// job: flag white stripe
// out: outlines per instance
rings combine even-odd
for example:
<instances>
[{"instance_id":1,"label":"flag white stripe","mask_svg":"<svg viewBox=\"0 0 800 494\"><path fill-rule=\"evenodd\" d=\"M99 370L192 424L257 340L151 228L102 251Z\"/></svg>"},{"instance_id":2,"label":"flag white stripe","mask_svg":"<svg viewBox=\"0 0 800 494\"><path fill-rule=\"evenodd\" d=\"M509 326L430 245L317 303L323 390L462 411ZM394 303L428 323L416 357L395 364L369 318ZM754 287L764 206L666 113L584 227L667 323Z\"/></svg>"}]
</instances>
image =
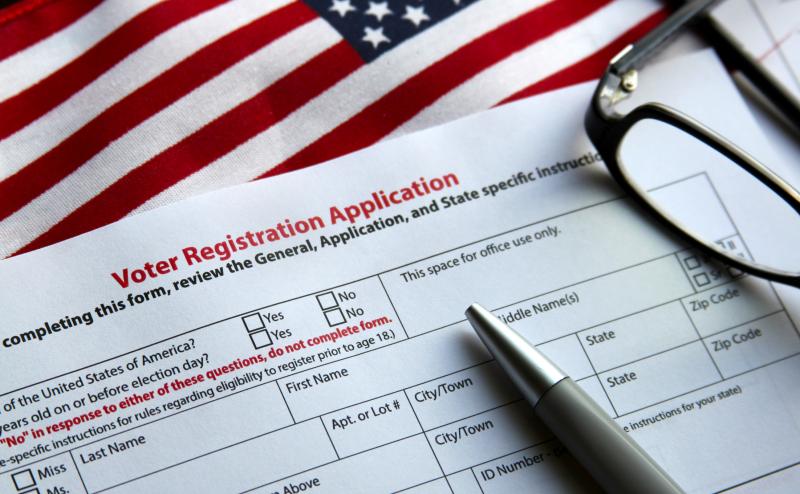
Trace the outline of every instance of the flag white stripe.
<instances>
[{"instance_id":1,"label":"flag white stripe","mask_svg":"<svg viewBox=\"0 0 800 494\"><path fill-rule=\"evenodd\" d=\"M551 37L536 43L485 70L438 100L391 133L390 138L456 119L493 106L501 101L534 83L578 62L611 42L621 34L651 15L662 7L658 2L651 0L639 0L635 2L625 1L616 1L604 7L581 22L559 32ZM555 46L559 46L558 56L553 56Z\"/></svg>"},{"instance_id":2,"label":"flag white stripe","mask_svg":"<svg viewBox=\"0 0 800 494\"><path fill-rule=\"evenodd\" d=\"M421 33L361 68L269 129L250 140L208 166L148 201L134 212L142 211L207 191L248 181L267 171L316 140L422 70L482 35L515 18L548 2L525 0L482 0L439 23L436 27Z\"/></svg>"},{"instance_id":3,"label":"flag white stripe","mask_svg":"<svg viewBox=\"0 0 800 494\"><path fill-rule=\"evenodd\" d=\"M124 175L167 148L175 144L235 106L253 96L313 57L341 40L341 36L324 20L316 19L294 30L246 58L144 122L105 149L63 180L0 223L0 238L6 239L1 247L0 257L5 257L22 247Z\"/></svg>"},{"instance_id":4,"label":"flag white stripe","mask_svg":"<svg viewBox=\"0 0 800 494\"><path fill-rule=\"evenodd\" d=\"M5 140L0 141L0 180L5 179L48 151L110 106L200 49L236 29L291 2L293 0L275 0L268 2L261 0L235 0L203 13L178 25L153 39L58 106Z\"/></svg>"},{"instance_id":5,"label":"flag white stripe","mask_svg":"<svg viewBox=\"0 0 800 494\"><path fill-rule=\"evenodd\" d=\"M100 4L84 16L65 28L1 61L0 62L0 101L6 100L51 74L76 58L100 40L143 11L160 1L158 0L108 0Z\"/></svg>"}]
</instances>

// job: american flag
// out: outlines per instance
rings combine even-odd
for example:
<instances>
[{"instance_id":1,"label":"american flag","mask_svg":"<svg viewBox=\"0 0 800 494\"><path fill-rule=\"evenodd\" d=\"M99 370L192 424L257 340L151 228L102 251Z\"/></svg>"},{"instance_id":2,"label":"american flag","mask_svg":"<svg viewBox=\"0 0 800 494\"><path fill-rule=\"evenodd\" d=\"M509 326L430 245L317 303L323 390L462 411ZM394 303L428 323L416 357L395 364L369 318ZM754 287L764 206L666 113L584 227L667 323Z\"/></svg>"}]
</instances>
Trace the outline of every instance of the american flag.
<instances>
[{"instance_id":1,"label":"american flag","mask_svg":"<svg viewBox=\"0 0 800 494\"><path fill-rule=\"evenodd\" d=\"M377 142L530 95L598 77L613 54L663 20L665 12L656 0L105 0L23 0L0 11L0 259L72 237L130 215L200 193L313 165Z\"/></svg>"}]
</instances>

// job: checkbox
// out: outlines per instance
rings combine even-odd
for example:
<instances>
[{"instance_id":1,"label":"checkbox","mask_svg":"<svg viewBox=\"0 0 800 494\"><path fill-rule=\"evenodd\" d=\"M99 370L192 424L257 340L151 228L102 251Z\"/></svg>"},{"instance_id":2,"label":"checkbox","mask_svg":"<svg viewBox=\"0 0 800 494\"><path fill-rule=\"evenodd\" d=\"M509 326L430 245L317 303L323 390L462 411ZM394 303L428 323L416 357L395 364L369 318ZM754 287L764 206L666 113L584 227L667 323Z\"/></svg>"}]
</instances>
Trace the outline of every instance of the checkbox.
<instances>
[{"instance_id":1,"label":"checkbox","mask_svg":"<svg viewBox=\"0 0 800 494\"><path fill-rule=\"evenodd\" d=\"M40 494L40 492L38 488L36 488L22 492L18 493L21 494Z\"/></svg>"},{"instance_id":2,"label":"checkbox","mask_svg":"<svg viewBox=\"0 0 800 494\"><path fill-rule=\"evenodd\" d=\"M337 303L333 292L326 292L316 296L318 302L322 310L332 309L333 308L338 307L338 303Z\"/></svg>"},{"instance_id":3,"label":"checkbox","mask_svg":"<svg viewBox=\"0 0 800 494\"><path fill-rule=\"evenodd\" d=\"M32 471L30 469L12 474L12 478L16 488L18 491L26 488L35 486L36 484L32 474Z\"/></svg>"},{"instance_id":4,"label":"checkbox","mask_svg":"<svg viewBox=\"0 0 800 494\"><path fill-rule=\"evenodd\" d=\"M684 264L688 270L692 270L697 268L700 267L700 262L697 258L696 256L692 255L689 256L684 258Z\"/></svg>"},{"instance_id":5,"label":"checkbox","mask_svg":"<svg viewBox=\"0 0 800 494\"><path fill-rule=\"evenodd\" d=\"M257 349L272 345L272 341L270 336L266 330L250 333L250 337L253 344L255 349Z\"/></svg>"},{"instance_id":6,"label":"checkbox","mask_svg":"<svg viewBox=\"0 0 800 494\"><path fill-rule=\"evenodd\" d=\"M704 286L710 283L710 279L706 273L699 273L695 275L694 274L694 279L695 283L699 286Z\"/></svg>"},{"instance_id":7,"label":"checkbox","mask_svg":"<svg viewBox=\"0 0 800 494\"><path fill-rule=\"evenodd\" d=\"M251 332L263 329L265 329L265 325L261 316L260 313L255 313L242 317L242 320L248 332Z\"/></svg>"},{"instance_id":8,"label":"checkbox","mask_svg":"<svg viewBox=\"0 0 800 494\"><path fill-rule=\"evenodd\" d=\"M345 323L346 321L345 317L340 308L335 309L324 312L325 316L330 327L333 327L337 325Z\"/></svg>"}]
</instances>

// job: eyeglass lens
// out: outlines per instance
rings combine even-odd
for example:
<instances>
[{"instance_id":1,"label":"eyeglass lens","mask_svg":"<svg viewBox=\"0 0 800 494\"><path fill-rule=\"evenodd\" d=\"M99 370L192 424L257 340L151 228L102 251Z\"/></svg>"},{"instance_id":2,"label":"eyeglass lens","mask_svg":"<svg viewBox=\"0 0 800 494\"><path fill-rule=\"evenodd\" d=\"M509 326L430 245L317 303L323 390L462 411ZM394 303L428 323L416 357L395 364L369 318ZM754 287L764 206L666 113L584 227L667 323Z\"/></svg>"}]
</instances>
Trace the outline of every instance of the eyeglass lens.
<instances>
[{"instance_id":1,"label":"eyeglass lens","mask_svg":"<svg viewBox=\"0 0 800 494\"><path fill-rule=\"evenodd\" d=\"M731 257L735 256L748 263L772 270L800 273L800 216L779 196L736 163L706 143L668 123L653 119L643 119L634 124L625 135L618 150L618 160L622 172L643 198L675 224L724 256ZM774 224L792 225L788 228L774 228ZM748 245L741 239L748 238Z\"/></svg>"}]
</instances>

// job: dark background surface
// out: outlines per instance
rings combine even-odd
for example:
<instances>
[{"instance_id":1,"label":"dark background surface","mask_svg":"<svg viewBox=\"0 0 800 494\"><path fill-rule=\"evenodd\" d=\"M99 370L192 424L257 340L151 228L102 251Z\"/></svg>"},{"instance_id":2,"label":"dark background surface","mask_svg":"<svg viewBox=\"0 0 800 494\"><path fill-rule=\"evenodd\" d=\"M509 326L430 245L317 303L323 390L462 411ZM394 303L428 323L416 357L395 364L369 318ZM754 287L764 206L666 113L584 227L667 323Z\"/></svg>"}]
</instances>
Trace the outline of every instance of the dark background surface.
<instances>
[{"instance_id":1,"label":"dark background surface","mask_svg":"<svg viewBox=\"0 0 800 494\"><path fill-rule=\"evenodd\" d=\"M10 5L14 3L16 3L21 0L0 0L0 8L2 8Z\"/></svg>"}]
</instances>

